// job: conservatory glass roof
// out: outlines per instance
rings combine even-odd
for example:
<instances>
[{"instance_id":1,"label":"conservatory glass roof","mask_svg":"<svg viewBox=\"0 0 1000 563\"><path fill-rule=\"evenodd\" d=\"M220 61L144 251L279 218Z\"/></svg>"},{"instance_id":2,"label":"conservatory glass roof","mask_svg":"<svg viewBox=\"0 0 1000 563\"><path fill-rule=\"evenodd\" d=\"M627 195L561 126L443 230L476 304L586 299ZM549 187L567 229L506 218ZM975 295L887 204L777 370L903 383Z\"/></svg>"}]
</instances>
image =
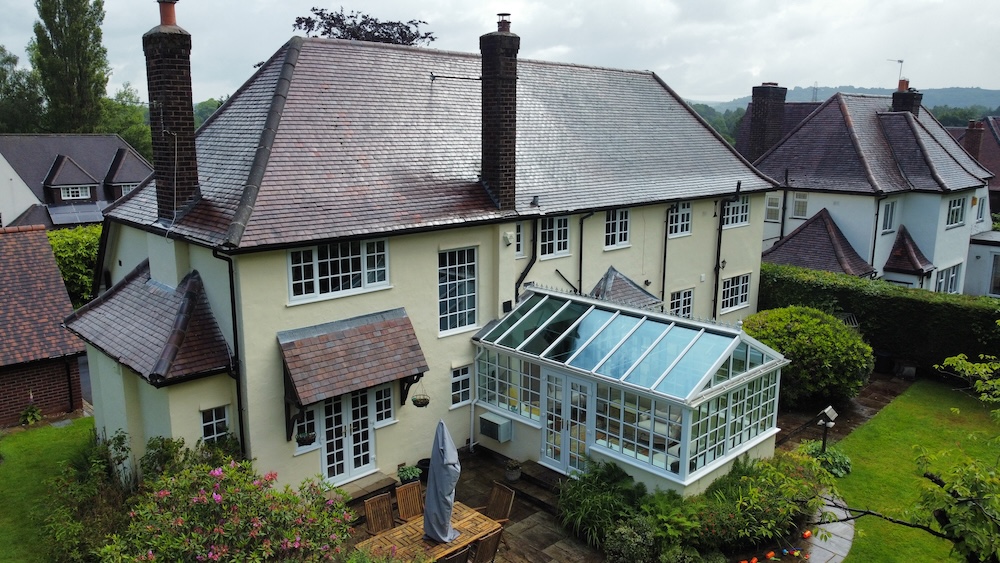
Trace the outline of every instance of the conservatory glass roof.
<instances>
[{"instance_id":1,"label":"conservatory glass roof","mask_svg":"<svg viewBox=\"0 0 1000 563\"><path fill-rule=\"evenodd\" d=\"M510 314L480 331L474 339L483 345L502 351L514 351L543 363L554 363L601 378L615 380L634 387L683 401L691 401L710 388L750 372L774 369L786 363L781 355L745 334L742 330L636 309L626 309L594 299L533 288Z\"/></svg>"}]
</instances>

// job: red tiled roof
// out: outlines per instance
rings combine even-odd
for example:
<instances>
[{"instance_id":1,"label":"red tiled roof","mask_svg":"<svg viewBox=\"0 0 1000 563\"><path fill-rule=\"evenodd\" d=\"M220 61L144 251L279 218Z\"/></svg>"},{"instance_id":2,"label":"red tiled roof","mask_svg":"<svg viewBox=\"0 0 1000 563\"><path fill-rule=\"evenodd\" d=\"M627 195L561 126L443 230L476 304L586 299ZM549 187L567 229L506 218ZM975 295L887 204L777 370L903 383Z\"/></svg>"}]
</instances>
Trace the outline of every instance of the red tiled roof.
<instances>
[{"instance_id":1,"label":"red tiled roof","mask_svg":"<svg viewBox=\"0 0 1000 563\"><path fill-rule=\"evenodd\" d=\"M916 275L926 275L935 269L934 265L925 257L905 227L901 225L889 257L882 270L898 273Z\"/></svg>"},{"instance_id":2,"label":"red tiled roof","mask_svg":"<svg viewBox=\"0 0 1000 563\"><path fill-rule=\"evenodd\" d=\"M501 220L517 214L499 211L479 181L481 154L481 60L477 55L384 44L316 38L295 38L283 47L197 131L197 144L201 200L171 226L171 233L208 245L251 249L286 246L340 237L359 237ZM516 213L531 215L711 197L732 193L739 180L745 193L773 189L773 183L746 162L653 73L518 60ZM111 219L155 230L154 184L107 209Z\"/></svg>"},{"instance_id":3,"label":"red tiled roof","mask_svg":"<svg viewBox=\"0 0 1000 563\"><path fill-rule=\"evenodd\" d=\"M862 258L850 244L826 208L823 208L793 231L762 253L762 261L775 264L790 265L857 276L870 276L876 270Z\"/></svg>"},{"instance_id":4,"label":"red tiled roof","mask_svg":"<svg viewBox=\"0 0 1000 563\"><path fill-rule=\"evenodd\" d=\"M153 385L158 386L229 371L231 367L231 353L207 302L200 276L196 270L188 274L175 289L151 280L148 259L102 295L67 318L65 324L70 330L107 355L134 370Z\"/></svg>"},{"instance_id":5,"label":"red tiled roof","mask_svg":"<svg viewBox=\"0 0 1000 563\"><path fill-rule=\"evenodd\" d=\"M410 321L403 308L391 310L305 328L279 332L277 336L287 373L292 382L298 403L304 406L343 394L426 372L428 366Z\"/></svg>"},{"instance_id":6,"label":"red tiled roof","mask_svg":"<svg viewBox=\"0 0 1000 563\"><path fill-rule=\"evenodd\" d=\"M62 319L73 310L69 297L43 226L0 228L0 367L28 362L82 354L86 350L82 342L61 326Z\"/></svg>"}]
</instances>

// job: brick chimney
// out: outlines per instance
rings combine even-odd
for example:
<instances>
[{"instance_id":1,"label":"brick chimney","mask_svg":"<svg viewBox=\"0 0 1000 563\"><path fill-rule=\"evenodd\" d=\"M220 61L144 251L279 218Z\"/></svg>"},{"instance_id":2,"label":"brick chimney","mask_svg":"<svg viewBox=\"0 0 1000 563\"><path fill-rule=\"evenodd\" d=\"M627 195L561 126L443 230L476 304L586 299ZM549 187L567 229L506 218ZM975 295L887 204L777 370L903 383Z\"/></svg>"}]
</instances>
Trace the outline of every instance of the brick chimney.
<instances>
[{"instance_id":1,"label":"brick chimney","mask_svg":"<svg viewBox=\"0 0 1000 563\"><path fill-rule=\"evenodd\" d=\"M516 130L516 116L517 102L516 95L517 61L520 39L517 35L510 32L509 13L500 13L497 31L480 36L480 46L482 57L482 179L501 210L515 210Z\"/></svg>"},{"instance_id":2,"label":"brick chimney","mask_svg":"<svg viewBox=\"0 0 1000 563\"><path fill-rule=\"evenodd\" d=\"M979 159L982 140L984 133L984 123L973 120L969 120L968 125L962 140L962 146L975 160Z\"/></svg>"},{"instance_id":3,"label":"brick chimney","mask_svg":"<svg viewBox=\"0 0 1000 563\"><path fill-rule=\"evenodd\" d=\"M777 83L767 82L752 89L751 125L748 152L745 156L750 162L754 162L764 153L776 144L782 137L785 101L788 88L779 87Z\"/></svg>"},{"instance_id":4,"label":"brick chimney","mask_svg":"<svg viewBox=\"0 0 1000 563\"><path fill-rule=\"evenodd\" d=\"M160 8L160 24L143 35L143 47L146 59L153 155L158 217L165 224L172 224L188 205L200 198L194 134L194 118L190 63L191 35L177 25L174 8L177 0L157 0Z\"/></svg>"},{"instance_id":5,"label":"brick chimney","mask_svg":"<svg viewBox=\"0 0 1000 563\"><path fill-rule=\"evenodd\" d=\"M892 94L892 111L896 112L907 111L911 112L914 116L918 116L920 111L922 94L914 89L909 87L908 79L903 78L898 81L898 90Z\"/></svg>"}]
</instances>

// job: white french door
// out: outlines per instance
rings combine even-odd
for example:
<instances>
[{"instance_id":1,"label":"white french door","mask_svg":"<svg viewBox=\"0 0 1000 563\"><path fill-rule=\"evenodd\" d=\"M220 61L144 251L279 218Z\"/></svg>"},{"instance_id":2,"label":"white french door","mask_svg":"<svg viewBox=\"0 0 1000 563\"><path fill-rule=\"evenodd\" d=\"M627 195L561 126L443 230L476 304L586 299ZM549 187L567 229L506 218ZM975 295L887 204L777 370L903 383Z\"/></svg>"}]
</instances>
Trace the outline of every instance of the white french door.
<instances>
[{"instance_id":1,"label":"white french door","mask_svg":"<svg viewBox=\"0 0 1000 563\"><path fill-rule=\"evenodd\" d=\"M373 435L370 423L368 396L367 389L325 400L323 422L324 427L323 454L324 476L334 483L346 482L375 470Z\"/></svg>"},{"instance_id":2,"label":"white french door","mask_svg":"<svg viewBox=\"0 0 1000 563\"><path fill-rule=\"evenodd\" d=\"M545 373L543 381L545 393L544 401L545 409L542 436L541 461L552 468L567 474L574 470L583 471L585 467L588 435L588 408L593 392L593 386L590 382L553 373Z\"/></svg>"}]
</instances>

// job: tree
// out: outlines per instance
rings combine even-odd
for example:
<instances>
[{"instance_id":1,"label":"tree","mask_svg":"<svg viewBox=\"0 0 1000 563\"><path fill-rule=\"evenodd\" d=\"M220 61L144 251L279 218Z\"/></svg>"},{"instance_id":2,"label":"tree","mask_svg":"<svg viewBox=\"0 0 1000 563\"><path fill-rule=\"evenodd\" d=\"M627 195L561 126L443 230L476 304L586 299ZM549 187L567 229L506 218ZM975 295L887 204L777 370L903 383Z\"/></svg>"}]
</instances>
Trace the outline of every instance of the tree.
<instances>
[{"instance_id":1,"label":"tree","mask_svg":"<svg viewBox=\"0 0 1000 563\"><path fill-rule=\"evenodd\" d=\"M56 261L74 307L80 307L92 298L92 286L102 228L101 224L96 224L67 229L60 229L48 231L47 235L52 246Z\"/></svg>"},{"instance_id":2,"label":"tree","mask_svg":"<svg viewBox=\"0 0 1000 563\"><path fill-rule=\"evenodd\" d=\"M743 329L750 335L783 354L791 363L782 369L780 394L783 405L813 399L853 398L867 381L874 367L874 359L871 347L864 342L861 335L830 314L808 307L792 306L784 308L761 311L744 319Z\"/></svg>"},{"instance_id":3,"label":"tree","mask_svg":"<svg viewBox=\"0 0 1000 563\"><path fill-rule=\"evenodd\" d=\"M319 36L325 37L406 45L417 45L428 44L436 39L431 32L421 33L419 27L428 23L420 20L411 20L407 22L389 21L384 22L363 13L353 11L346 15L342 6L338 12L314 7L310 10L314 16L296 18L292 29L304 30L308 37L315 33Z\"/></svg>"},{"instance_id":4,"label":"tree","mask_svg":"<svg viewBox=\"0 0 1000 563\"><path fill-rule=\"evenodd\" d=\"M34 23L34 37L28 48L33 68L39 75L47 106L45 127L54 132L87 133L95 131L100 122L102 98L106 95L106 88L110 70L107 60L107 52L102 43L101 27L104 17L103 0L36 0L35 4L41 21Z\"/></svg>"},{"instance_id":5,"label":"tree","mask_svg":"<svg viewBox=\"0 0 1000 563\"><path fill-rule=\"evenodd\" d=\"M0 45L0 133L35 133L40 131L44 109L42 92L39 77L30 70L17 68L19 58Z\"/></svg>"},{"instance_id":6,"label":"tree","mask_svg":"<svg viewBox=\"0 0 1000 563\"><path fill-rule=\"evenodd\" d=\"M213 98L195 104L194 108L195 128L200 127L202 123L206 120L228 99L228 94L217 99Z\"/></svg>"},{"instance_id":7,"label":"tree","mask_svg":"<svg viewBox=\"0 0 1000 563\"><path fill-rule=\"evenodd\" d=\"M118 134L148 161L152 162L151 130L145 116L145 109L136 90L132 87L130 83L126 82L113 98L101 98L101 120L94 132L99 133Z\"/></svg>"},{"instance_id":8,"label":"tree","mask_svg":"<svg viewBox=\"0 0 1000 563\"><path fill-rule=\"evenodd\" d=\"M983 117L991 114L989 108L979 105L975 105L967 107L953 107L946 105L940 105L930 109L931 113L944 125L950 127L965 127L970 120L977 121Z\"/></svg>"}]
</instances>

